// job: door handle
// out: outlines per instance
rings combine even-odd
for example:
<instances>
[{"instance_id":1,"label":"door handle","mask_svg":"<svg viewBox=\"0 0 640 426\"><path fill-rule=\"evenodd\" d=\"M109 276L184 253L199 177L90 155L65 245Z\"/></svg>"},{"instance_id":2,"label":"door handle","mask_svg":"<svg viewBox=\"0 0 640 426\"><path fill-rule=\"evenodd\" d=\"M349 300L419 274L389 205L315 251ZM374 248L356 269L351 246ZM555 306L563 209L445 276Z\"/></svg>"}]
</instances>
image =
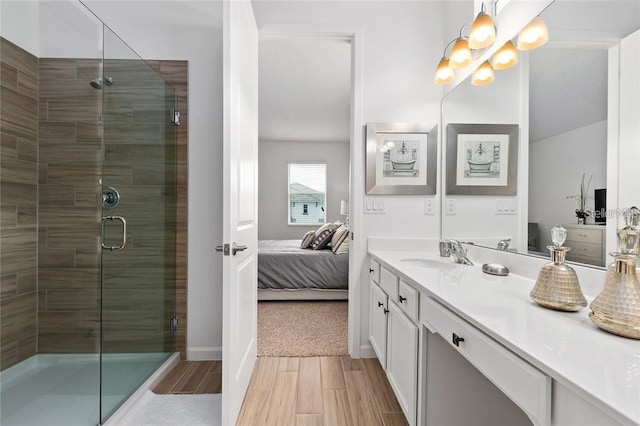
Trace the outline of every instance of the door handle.
<instances>
[{"instance_id":1,"label":"door handle","mask_svg":"<svg viewBox=\"0 0 640 426\"><path fill-rule=\"evenodd\" d=\"M223 253L224 256L228 256L230 252L230 248L229 244L224 244L215 247L215 251Z\"/></svg>"},{"instance_id":2,"label":"door handle","mask_svg":"<svg viewBox=\"0 0 640 426\"><path fill-rule=\"evenodd\" d=\"M399 302L402 303L407 300L405 296L404 298L402 295L399 295Z\"/></svg>"},{"instance_id":3,"label":"door handle","mask_svg":"<svg viewBox=\"0 0 640 426\"><path fill-rule=\"evenodd\" d=\"M232 255L236 256L237 252L245 251L248 247L245 245L236 245L235 241L232 246Z\"/></svg>"},{"instance_id":4,"label":"door handle","mask_svg":"<svg viewBox=\"0 0 640 426\"><path fill-rule=\"evenodd\" d=\"M125 248L127 236L127 224L125 218L121 216L106 216L102 217L102 221L103 225L106 220L112 221L116 220L121 222L122 226L122 240L120 245L118 246L113 245L109 246L105 245L103 241L101 244L102 248L107 249L111 251L116 250L121 250ZM103 233L104 235L104 230Z\"/></svg>"}]
</instances>

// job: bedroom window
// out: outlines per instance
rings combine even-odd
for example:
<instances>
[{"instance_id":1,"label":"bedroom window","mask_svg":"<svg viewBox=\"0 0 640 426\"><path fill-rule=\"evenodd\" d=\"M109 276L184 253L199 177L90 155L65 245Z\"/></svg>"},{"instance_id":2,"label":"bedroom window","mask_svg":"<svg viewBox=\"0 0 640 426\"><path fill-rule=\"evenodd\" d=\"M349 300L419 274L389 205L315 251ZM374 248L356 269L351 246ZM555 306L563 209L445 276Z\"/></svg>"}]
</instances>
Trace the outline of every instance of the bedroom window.
<instances>
[{"instance_id":1,"label":"bedroom window","mask_svg":"<svg viewBox=\"0 0 640 426\"><path fill-rule=\"evenodd\" d=\"M326 222L325 199L326 201L326 182L327 178L326 169L326 163L288 163L288 200L289 204L288 213L288 225L311 225L322 224Z\"/></svg>"}]
</instances>

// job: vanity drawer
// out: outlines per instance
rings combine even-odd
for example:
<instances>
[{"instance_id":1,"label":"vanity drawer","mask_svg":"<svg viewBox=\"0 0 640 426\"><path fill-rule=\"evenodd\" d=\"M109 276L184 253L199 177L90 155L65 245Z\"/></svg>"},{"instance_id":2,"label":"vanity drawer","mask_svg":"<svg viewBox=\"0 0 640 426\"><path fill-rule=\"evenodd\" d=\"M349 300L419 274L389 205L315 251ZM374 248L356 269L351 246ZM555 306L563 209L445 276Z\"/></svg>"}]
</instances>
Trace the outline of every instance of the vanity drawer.
<instances>
[{"instance_id":1,"label":"vanity drawer","mask_svg":"<svg viewBox=\"0 0 640 426\"><path fill-rule=\"evenodd\" d=\"M425 296L422 301L423 320L430 331L439 334L456 350L492 382L530 417L537 420L533 424L551 424L551 379L547 376L520 358L432 299Z\"/></svg>"},{"instance_id":2,"label":"vanity drawer","mask_svg":"<svg viewBox=\"0 0 640 426\"><path fill-rule=\"evenodd\" d=\"M379 284L382 289L388 296L391 300L398 301L398 277L393 273L381 266L380 271L380 282Z\"/></svg>"},{"instance_id":3,"label":"vanity drawer","mask_svg":"<svg viewBox=\"0 0 640 426\"><path fill-rule=\"evenodd\" d=\"M370 259L370 264L369 269L370 275L370 279L374 282L378 284L380 283L380 265L376 260L372 259Z\"/></svg>"},{"instance_id":4,"label":"vanity drawer","mask_svg":"<svg viewBox=\"0 0 640 426\"><path fill-rule=\"evenodd\" d=\"M564 244L572 248L567 254L568 259L573 255L583 257L593 257L599 259L602 257L602 244L598 244L582 242L578 243L573 243L573 245L569 242Z\"/></svg>"},{"instance_id":5,"label":"vanity drawer","mask_svg":"<svg viewBox=\"0 0 640 426\"><path fill-rule=\"evenodd\" d=\"M578 226L578 227L567 228L566 246L571 246L570 241L583 242L588 243L599 244L603 244L603 230L599 229L584 229Z\"/></svg>"},{"instance_id":6,"label":"vanity drawer","mask_svg":"<svg viewBox=\"0 0 640 426\"><path fill-rule=\"evenodd\" d=\"M400 308L414 323L418 321L418 312L419 294L417 290L408 284L401 280L400 279L399 284L398 298L397 301Z\"/></svg>"}]
</instances>

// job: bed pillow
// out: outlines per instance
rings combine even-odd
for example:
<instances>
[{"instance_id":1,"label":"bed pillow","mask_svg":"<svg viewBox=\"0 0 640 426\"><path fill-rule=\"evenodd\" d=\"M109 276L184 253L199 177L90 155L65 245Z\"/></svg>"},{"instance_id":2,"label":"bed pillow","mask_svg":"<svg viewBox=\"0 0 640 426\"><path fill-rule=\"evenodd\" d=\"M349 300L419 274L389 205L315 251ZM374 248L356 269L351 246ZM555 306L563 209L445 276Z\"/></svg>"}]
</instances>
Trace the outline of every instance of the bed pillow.
<instances>
[{"instance_id":1,"label":"bed pillow","mask_svg":"<svg viewBox=\"0 0 640 426\"><path fill-rule=\"evenodd\" d=\"M349 231L343 224L333 234L331 242L332 250L334 254L340 254L348 252L349 246Z\"/></svg>"},{"instance_id":2,"label":"bed pillow","mask_svg":"<svg viewBox=\"0 0 640 426\"><path fill-rule=\"evenodd\" d=\"M320 250L326 248L331 241L331 239L336 229L332 224L325 224L315 232L315 237L310 247L314 250Z\"/></svg>"},{"instance_id":3,"label":"bed pillow","mask_svg":"<svg viewBox=\"0 0 640 426\"><path fill-rule=\"evenodd\" d=\"M331 223L327 222L315 231L316 236L320 234L326 230L327 229L333 229L333 230L337 229L340 225L333 223Z\"/></svg>"},{"instance_id":4,"label":"bed pillow","mask_svg":"<svg viewBox=\"0 0 640 426\"><path fill-rule=\"evenodd\" d=\"M301 242L301 248L309 248L314 240L316 231L312 230L304 234L304 235Z\"/></svg>"}]
</instances>

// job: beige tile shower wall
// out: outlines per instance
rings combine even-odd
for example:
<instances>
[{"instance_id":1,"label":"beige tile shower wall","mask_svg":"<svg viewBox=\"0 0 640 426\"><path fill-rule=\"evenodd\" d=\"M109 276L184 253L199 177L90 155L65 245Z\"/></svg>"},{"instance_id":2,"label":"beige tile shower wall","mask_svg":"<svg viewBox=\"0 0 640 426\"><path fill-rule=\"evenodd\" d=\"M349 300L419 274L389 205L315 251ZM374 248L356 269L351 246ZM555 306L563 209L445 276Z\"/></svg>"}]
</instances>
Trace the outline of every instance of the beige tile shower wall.
<instances>
[{"instance_id":1,"label":"beige tile shower wall","mask_svg":"<svg viewBox=\"0 0 640 426\"><path fill-rule=\"evenodd\" d=\"M103 73L98 61L67 59L41 59L40 190L41 219L40 236L40 353L65 352L96 352L99 346L100 260L100 212L95 201L101 172L106 186L115 186L122 194L122 204L104 214L125 216L130 227L125 251L104 252L102 262L104 278L103 299L103 339L105 352L169 351L175 336L177 349L184 352L186 320L186 98L187 65L184 61L157 61L154 66L169 77L181 94L177 102L185 105L183 112L185 125L178 128L178 151L162 146L166 134L177 130L168 124L164 85L141 61L105 61L105 74L113 78L114 84L105 90L104 111L100 109L100 92L89 85L90 80ZM121 237L119 225L107 222L106 244L115 244ZM178 333L174 336L166 333L169 319L174 314L174 308L181 321ZM101 170L100 113L104 113L105 161ZM176 211L176 189L170 186L176 182L175 156L179 162L178 197L180 208ZM177 239L178 254L172 250ZM173 292L174 279L178 288Z\"/></svg>"},{"instance_id":2,"label":"beige tile shower wall","mask_svg":"<svg viewBox=\"0 0 640 426\"><path fill-rule=\"evenodd\" d=\"M127 249L123 251L106 252L103 258L104 284L103 297L103 352L155 352L172 350L174 339L179 348L181 336L167 333L169 320L176 310L177 254L175 250L177 238L177 149L172 141L178 128L169 123L169 110L175 106L172 90L143 63L136 61L121 61L107 60L104 66L104 74L113 78L114 83L109 89L104 108L105 134L105 185L113 185L121 190L122 203L108 213L126 217L128 225ZM163 61L156 64L168 74L173 68ZM107 230L114 237L119 238L117 229ZM179 312L182 329L187 325ZM186 87L186 80L181 84Z\"/></svg>"},{"instance_id":3,"label":"beige tile shower wall","mask_svg":"<svg viewBox=\"0 0 640 426\"><path fill-rule=\"evenodd\" d=\"M0 37L0 134L1 140L0 163L0 314L0 371L36 353L37 340L37 258L37 141L38 134L37 85L38 59L5 39Z\"/></svg>"},{"instance_id":4,"label":"beige tile shower wall","mask_svg":"<svg viewBox=\"0 0 640 426\"><path fill-rule=\"evenodd\" d=\"M102 157L101 142L101 92L90 86L89 82L102 74L101 61L97 59L61 59L39 58L39 210L38 291L39 295L38 314L38 353L96 353L100 348L100 228L101 212L96 200L96 195L100 187Z\"/></svg>"}]
</instances>

